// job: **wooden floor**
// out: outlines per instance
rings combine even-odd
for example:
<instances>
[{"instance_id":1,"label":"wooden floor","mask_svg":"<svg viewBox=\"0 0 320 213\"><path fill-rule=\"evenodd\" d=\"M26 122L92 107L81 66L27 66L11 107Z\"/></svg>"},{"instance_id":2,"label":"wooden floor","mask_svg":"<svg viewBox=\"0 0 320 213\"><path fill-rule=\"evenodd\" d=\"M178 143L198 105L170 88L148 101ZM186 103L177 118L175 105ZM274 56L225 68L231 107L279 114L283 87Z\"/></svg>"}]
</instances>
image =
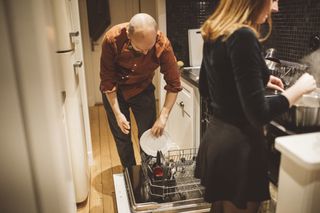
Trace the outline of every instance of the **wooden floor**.
<instances>
[{"instance_id":1,"label":"wooden floor","mask_svg":"<svg viewBox=\"0 0 320 213\"><path fill-rule=\"evenodd\" d=\"M94 163L91 167L91 189L87 201L78 205L77 213L112 213L117 212L117 209L115 195L115 191L113 183L113 174L122 172L122 167L117 152L115 143L106 119L106 115L103 106L99 104L99 106L90 107L90 120ZM133 140L136 159L137 163L141 161L138 151L139 149L137 133L137 128L133 116L131 116L132 140Z\"/></svg>"}]
</instances>

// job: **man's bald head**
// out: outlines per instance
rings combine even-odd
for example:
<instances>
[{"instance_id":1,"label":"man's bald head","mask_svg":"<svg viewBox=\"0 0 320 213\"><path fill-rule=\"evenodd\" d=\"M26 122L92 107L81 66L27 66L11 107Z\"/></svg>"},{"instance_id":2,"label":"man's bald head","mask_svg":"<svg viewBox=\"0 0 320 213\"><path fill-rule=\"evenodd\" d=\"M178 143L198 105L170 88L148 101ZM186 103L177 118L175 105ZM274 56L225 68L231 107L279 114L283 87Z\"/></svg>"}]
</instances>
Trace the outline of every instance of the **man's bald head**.
<instances>
[{"instance_id":1,"label":"man's bald head","mask_svg":"<svg viewBox=\"0 0 320 213\"><path fill-rule=\"evenodd\" d=\"M153 47L156 41L158 27L156 22L153 17L145 13L140 13L135 15L131 18L131 19L128 26L127 33L128 31L128 36L136 50L145 54Z\"/></svg>"},{"instance_id":2,"label":"man's bald head","mask_svg":"<svg viewBox=\"0 0 320 213\"><path fill-rule=\"evenodd\" d=\"M156 22L153 17L145 13L138 13L132 17L129 23L128 30L129 35L132 36L133 36L138 33L148 32L152 32L152 31L156 33L158 29L157 29L158 27Z\"/></svg>"}]
</instances>

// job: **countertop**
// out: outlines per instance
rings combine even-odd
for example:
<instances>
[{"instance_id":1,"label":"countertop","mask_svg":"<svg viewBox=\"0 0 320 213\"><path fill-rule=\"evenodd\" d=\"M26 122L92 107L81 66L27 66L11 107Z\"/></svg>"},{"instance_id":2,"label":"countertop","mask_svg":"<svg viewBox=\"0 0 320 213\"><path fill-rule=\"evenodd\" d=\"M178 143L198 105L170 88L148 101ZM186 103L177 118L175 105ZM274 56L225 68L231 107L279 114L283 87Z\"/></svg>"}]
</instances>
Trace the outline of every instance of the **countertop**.
<instances>
[{"instance_id":1,"label":"countertop","mask_svg":"<svg viewBox=\"0 0 320 213\"><path fill-rule=\"evenodd\" d=\"M320 169L320 132L316 132L314 133L300 134L296 135L286 136L276 138L276 142L275 147L284 155L291 159L298 164L309 170Z\"/></svg>"},{"instance_id":2,"label":"countertop","mask_svg":"<svg viewBox=\"0 0 320 213\"><path fill-rule=\"evenodd\" d=\"M196 87L198 87L199 83L199 79L200 67L186 67L182 69L181 73L181 77L187 81L189 82Z\"/></svg>"}]
</instances>

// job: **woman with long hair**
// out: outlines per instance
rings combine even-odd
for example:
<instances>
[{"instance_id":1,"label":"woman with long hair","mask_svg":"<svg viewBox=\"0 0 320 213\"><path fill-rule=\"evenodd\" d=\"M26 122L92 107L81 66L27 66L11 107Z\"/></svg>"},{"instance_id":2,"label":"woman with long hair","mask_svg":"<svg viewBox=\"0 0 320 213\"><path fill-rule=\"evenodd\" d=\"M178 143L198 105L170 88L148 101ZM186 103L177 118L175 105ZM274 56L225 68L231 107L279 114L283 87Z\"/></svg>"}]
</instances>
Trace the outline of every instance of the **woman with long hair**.
<instances>
[{"instance_id":1,"label":"woman with long hair","mask_svg":"<svg viewBox=\"0 0 320 213\"><path fill-rule=\"evenodd\" d=\"M310 92L316 88L315 80L311 75L307 74L302 75L293 86L284 90L280 79L270 76L261 51L260 42L266 39L271 31L271 11L278 11L277 1L271 0L220 0L218 7L202 26L201 32L204 39L203 54L203 59L201 67L199 85L201 96L209 98L213 113L210 123L201 142L196 163L195 176L201 179L201 183L206 187L204 199L212 204L212 212L219 206L223 207L223 212L257 212L260 202L270 199L269 186L267 175L266 151L264 142L263 127L276 116L286 111L304 94ZM265 99L265 87L275 88L283 92L275 97ZM269 32L263 38L260 34L260 25L267 21L269 25Z\"/></svg>"}]
</instances>

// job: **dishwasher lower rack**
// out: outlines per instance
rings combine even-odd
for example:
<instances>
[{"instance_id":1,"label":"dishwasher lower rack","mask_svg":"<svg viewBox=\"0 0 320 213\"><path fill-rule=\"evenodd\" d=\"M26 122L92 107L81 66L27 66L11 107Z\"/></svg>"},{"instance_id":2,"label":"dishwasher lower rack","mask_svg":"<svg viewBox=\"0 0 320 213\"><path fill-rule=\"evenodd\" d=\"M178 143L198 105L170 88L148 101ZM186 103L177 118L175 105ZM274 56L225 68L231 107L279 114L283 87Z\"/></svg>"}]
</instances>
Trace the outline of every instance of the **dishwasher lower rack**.
<instances>
[{"instance_id":1,"label":"dishwasher lower rack","mask_svg":"<svg viewBox=\"0 0 320 213\"><path fill-rule=\"evenodd\" d=\"M129 204L130 212L135 213L161 213L180 213L185 212L191 213L209 212L210 210L211 204L206 202L203 197L203 191L202 187L198 187L199 181L198 179L191 187L184 184L179 184L182 177L177 176L177 181L173 187L173 189L168 187L161 187L161 190L166 191L171 191L173 192L161 193L156 193L156 195L152 195L151 188L157 192L158 188L153 186L156 185L151 182L150 178L144 174L142 165L135 165L125 169L123 174L126 191L126 193L119 193L120 188L116 188L116 193L120 196L126 197L127 196ZM186 190L185 187L193 188L196 187L196 189Z\"/></svg>"},{"instance_id":2,"label":"dishwasher lower rack","mask_svg":"<svg viewBox=\"0 0 320 213\"><path fill-rule=\"evenodd\" d=\"M142 170L145 177L146 182L144 184L144 195L147 199L167 202L165 201L185 200L189 198L196 197L202 197L204 192L204 187L200 184L200 180L194 177L195 162L196 158L197 151L196 147L191 149L186 149L172 150L167 153L163 158L162 163L164 167L165 174L163 178L156 180L153 176L152 167L157 160L153 157L142 157Z\"/></svg>"}]
</instances>

